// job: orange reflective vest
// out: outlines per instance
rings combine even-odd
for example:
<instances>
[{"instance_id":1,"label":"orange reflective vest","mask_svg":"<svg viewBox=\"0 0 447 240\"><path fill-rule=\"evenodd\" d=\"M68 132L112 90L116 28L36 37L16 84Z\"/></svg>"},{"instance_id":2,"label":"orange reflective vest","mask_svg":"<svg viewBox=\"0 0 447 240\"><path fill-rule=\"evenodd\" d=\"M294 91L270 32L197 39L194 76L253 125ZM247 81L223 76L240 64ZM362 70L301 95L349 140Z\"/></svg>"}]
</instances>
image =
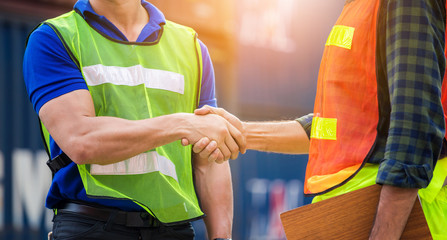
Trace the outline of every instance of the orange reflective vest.
<instances>
[{"instance_id":1,"label":"orange reflective vest","mask_svg":"<svg viewBox=\"0 0 447 240\"><path fill-rule=\"evenodd\" d=\"M327 40L320 67L311 133L309 156L305 179L304 192L308 195L316 195L325 193L347 182L360 170L371 154L378 134L377 129L379 121L378 90L376 74L376 32L380 1L356 0L346 4ZM442 96L443 103L447 101L447 96ZM447 88L444 83L443 88Z\"/></svg>"}]
</instances>

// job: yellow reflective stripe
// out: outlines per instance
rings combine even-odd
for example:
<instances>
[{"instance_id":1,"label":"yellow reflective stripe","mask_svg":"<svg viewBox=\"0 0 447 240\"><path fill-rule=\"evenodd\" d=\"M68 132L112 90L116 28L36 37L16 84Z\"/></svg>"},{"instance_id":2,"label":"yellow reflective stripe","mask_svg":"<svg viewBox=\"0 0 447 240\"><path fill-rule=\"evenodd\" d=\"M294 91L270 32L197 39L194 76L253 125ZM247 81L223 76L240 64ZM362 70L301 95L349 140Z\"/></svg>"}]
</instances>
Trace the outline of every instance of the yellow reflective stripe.
<instances>
[{"instance_id":1,"label":"yellow reflective stripe","mask_svg":"<svg viewBox=\"0 0 447 240\"><path fill-rule=\"evenodd\" d=\"M311 138L319 139L332 140L336 140L337 130L337 119L335 118L326 118L314 117L312 121Z\"/></svg>"},{"instance_id":2,"label":"yellow reflective stripe","mask_svg":"<svg viewBox=\"0 0 447 240\"><path fill-rule=\"evenodd\" d=\"M346 26L339 25L335 25L332 29L330 34L325 45L328 46L336 46L341 47L347 49L351 49L354 34L355 28Z\"/></svg>"}]
</instances>

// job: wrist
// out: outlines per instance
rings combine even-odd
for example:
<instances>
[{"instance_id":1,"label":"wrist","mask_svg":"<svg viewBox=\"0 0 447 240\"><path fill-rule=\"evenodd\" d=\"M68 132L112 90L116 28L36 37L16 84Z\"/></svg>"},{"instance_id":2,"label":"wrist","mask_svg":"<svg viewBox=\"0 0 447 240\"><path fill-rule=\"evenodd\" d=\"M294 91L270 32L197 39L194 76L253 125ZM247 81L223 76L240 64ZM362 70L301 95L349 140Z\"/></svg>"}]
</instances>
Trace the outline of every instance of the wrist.
<instances>
[{"instance_id":1,"label":"wrist","mask_svg":"<svg viewBox=\"0 0 447 240\"><path fill-rule=\"evenodd\" d=\"M175 134L178 139L187 138L192 132L193 127L192 126L191 121L192 123L191 117L195 115L188 113L175 113L171 115L174 116L173 119L174 124L173 124L171 129L176 132L175 133Z\"/></svg>"},{"instance_id":2,"label":"wrist","mask_svg":"<svg viewBox=\"0 0 447 240\"><path fill-rule=\"evenodd\" d=\"M247 149L257 150L261 151L265 151L267 143L266 144L267 139L265 136L267 134L259 123L255 122L244 122L243 125L245 130L245 134L247 145Z\"/></svg>"}]
</instances>

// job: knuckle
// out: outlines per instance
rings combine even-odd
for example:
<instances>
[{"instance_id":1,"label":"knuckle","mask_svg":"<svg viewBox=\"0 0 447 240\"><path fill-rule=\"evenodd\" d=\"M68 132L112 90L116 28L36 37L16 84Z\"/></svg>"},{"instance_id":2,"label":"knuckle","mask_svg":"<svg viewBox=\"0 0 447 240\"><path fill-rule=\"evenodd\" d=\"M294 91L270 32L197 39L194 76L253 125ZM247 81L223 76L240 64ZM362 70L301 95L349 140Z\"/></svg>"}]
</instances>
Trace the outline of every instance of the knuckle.
<instances>
[{"instance_id":1,"label":"knuckle","mask_svg":"<svg viewBox=\"0 0 447 240\"><path fill-rule=\"evenodd\" d=\"M235 142L231 147L231 151L232 153L237 152L239 151L239 147L237 143Z\"/></svg>"},{"instance_id":2,"label":"knuckle","mask_svg":"<svg viewBox=\"0 0 447 240\"><path fill-rule=\"evenodd\" d=\"M237 155L239 151L239 148L238 147L234 147L234 149L233 147L231 151L233 156L234 155L236 154Z\"/></svg>"},{"instance_id":3,"label":"knuckle","mask_svg":"<svg viewBox=\"0 0 447 240\"><path fill-rule=\"evenodd\" d=\"M237 133L235 133L235 138L239 140L239 141L243 141L244 140L243 136L241 132L237 131Z\"/></svg>"},{"instance_id":4,"label":"knuckle","mask_svg":"<svg viewBox=\"0 0 447 240\"><path fill-rule=\"evenodd\" d=\"M224 124L220 124L218 128L218 131L221 133L226 133L228 130L227 126Z\"/></svg>"},{"instance_id":5,"label":"knuckle","mask_svg":"<svg viewBox=\"0 0 447 240\"><path fill-rule=\"evenodd\" d=\"M210 153L212 154L209 154L209 160L212 161L217 161L217 160L219 157L219 151L217 150L214 151Z\"/></svg>"},{"instance_id":6,"label":"knuckle","mask_svg":"<svg viewBox=\"0 0 447 240\"><path fill-rule=\"evenodd\" d=\"M200 143L196 143L195 145L194 143L193 150L195 150L197 152L201 151L199 150L203 148Z\"/></svg>"},{"instance_id":7,"label":"knuckle","mask_svg":"<svg viewBox=\"0 0 447 240\"><path fill-rule=\"evenodd\" d=\"M194 153L199 153L200 152L198 148L195 146L194 146L192 150L193 150Z\"/></svg>"},{"instance_id":8,"label":"knuckle","mask_svg":"<svg viewBox=\"0 0 447 240\"><path fill-rule=\"evenodd\" d=\"M210 144L206 146L205 150L211 153L215 148L216 147L211 144Z\"/></svg>"}]
</instances>

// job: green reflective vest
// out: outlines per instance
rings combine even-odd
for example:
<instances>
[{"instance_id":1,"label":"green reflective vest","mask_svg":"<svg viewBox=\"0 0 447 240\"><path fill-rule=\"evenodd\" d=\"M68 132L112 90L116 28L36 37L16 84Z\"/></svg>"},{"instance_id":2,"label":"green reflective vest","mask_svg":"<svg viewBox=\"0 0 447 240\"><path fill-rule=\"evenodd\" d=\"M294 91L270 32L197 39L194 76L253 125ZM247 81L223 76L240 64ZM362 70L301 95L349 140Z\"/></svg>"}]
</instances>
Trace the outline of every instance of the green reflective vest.
<instances>
[{"instance_id":1,"label":"green reflective vest","mask_svg":"<svg viewBox=\"0 0 447 240\"><path fill-rule=\"evenodd\" d=\"M447 176L447 158L443 158L438 160L433 173L433 177L427 187L419 190L418 193L424 214L431 233L434 240L440 240L447 239L447 213L447 186L443 186L445 180ZM376 177L379 169L379 164L374 164L366 163L364 167L358 172L358 174L345 184L327 193L314 197L312 203L318 202L353 191L370 186L375 184Z\"/></svg>"},{"instance_id":2,"label":"green reflective vest","mask_svg":"<svg viewBox=\"0 0 447 240\"><path fill-rule=\"evenodd\" d=\"M131 43L112 39L96 31L76 12L72 11L44 22L53 28L63 43L67 51L82 73L90 91L94 104L96 116L110 116L133 120L145 119L178 112L187 112L192 113L197 106L199 97L202 73L202 63L200 47L195 33L192 29L167 21L160 32L159 37L155 42ZM124 161L104 166L95 164L77 165L88 197L100 198L130 199L164 223L174 223L194 219L202 216L194 188L191 161L191 147L184 147L177 141L138 155Z\"/></svg>"}]
</instances>

